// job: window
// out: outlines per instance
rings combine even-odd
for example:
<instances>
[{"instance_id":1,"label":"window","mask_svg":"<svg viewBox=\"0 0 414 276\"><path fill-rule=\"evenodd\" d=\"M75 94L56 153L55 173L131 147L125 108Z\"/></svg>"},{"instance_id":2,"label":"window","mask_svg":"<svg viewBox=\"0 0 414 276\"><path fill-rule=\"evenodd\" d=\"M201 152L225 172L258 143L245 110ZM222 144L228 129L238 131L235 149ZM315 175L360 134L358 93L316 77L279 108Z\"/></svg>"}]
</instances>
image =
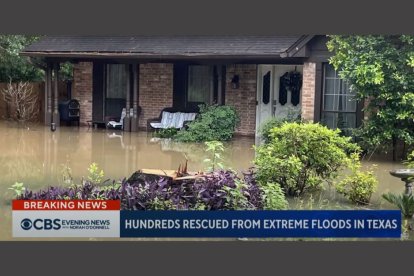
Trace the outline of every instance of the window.
<instances>
[{"instance_id":1,"label":"window","mask_svg":"<svg viewBox=\"0 0 414 276\"><path fill-rule=\"evenodd\" d=\"M127 84L128 78L127 74L128 70L127 65L123 64L108 64L107 67L107 95L106 93L107 98L120 99L125 99L126 97Z\"/></svg>"},{"instance_id":2,"label":"window","mask_svg":"<svg viewBox=\"0 0 414 276\"><path fill-rule=\"evenodd\" d=\"M125 64L107 64L106 69L106 86L105 109L105 116L110 116L119 117L123 109L126 105L126 97L127 93L131 93L128 91L129 71L129 66Z\"/></svg>"},{"instance_id":3,"label":"window","mask_svg":"<svg viewBox=\"0 0 414 276\"><path fill-rule=\"evenodd\" d=\"M197 109L200 104L223 104L225 100L226 73L225 66L219 65L205 65L185 64L176 63L174 66L173 89L173 106L177 108Z\"/></svg>"},{"instance_id":4,"label":"window","mask_svg":"<svg viewBox=\"0 0 414 276\"><path fill-rule=\"evenodd\" d=\"M203 66L195 65L193 66L189 66L188 73L188 85L187 98L187 102L192 103L202 103L211 104L213 96L213 68L210 66Z\"/></svg>"},{"instance_id":5,"label":"window","mask_svg":"<svg viewBox=\"0 0 414 276\"><path fill-rule=\"evenodd\" d=\"M351 89L347 81L340 78L338 74L330 64L324 64L323 71L323 97L321 122L330 128L334 129L338 128L347 132L347 129L356 128L357 124L357 102L355 99L355 94Z\"/></svg>"}]
</instances>

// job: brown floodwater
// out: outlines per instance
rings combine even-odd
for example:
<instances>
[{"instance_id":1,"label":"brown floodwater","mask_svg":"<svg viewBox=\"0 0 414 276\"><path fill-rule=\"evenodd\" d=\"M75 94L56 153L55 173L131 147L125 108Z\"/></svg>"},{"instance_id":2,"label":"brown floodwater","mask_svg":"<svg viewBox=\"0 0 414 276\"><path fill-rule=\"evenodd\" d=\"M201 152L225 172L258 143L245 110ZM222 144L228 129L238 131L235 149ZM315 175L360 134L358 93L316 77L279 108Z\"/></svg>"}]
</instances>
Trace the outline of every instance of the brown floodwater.
<instances>
[{"instance_id":1,"label":"brown floodwater","mask_svg":"<svg viewBox=\"0 0 414 276\"><path fill-rule=\"evenodd\" d=\"M6 122L0 122L0 240L12 240L11 225L11 213L10 202L13 197L13 192L8 188L16 182L23 182L24 186L32 190L37 190L52 185L65 185L63 177L68 167L75 182L80 182L82 178L88 175L87 169L92 162L96 162L105 174L105 178L117 180L128 177L137 170L144 168L177 169L180 163L188 162L189 170L194 171L203 170L207 165L202 161L209 157L203 144L187 144L155 139L149 134L145 132L132 133L82 127L61 127L52 133L48 127L36 125L25 127L19 127ZM375 172L379 180L379 187L372 200L372 208L392 208L381 199L381 194L389 191L399 193L404 191L403 182L391 176L388 171L403 167L400 162L392 162L382 157L364 161L364 166L377 165ZM238 171L245 170L252 166L254 155L253 146L256 142L254 138L248 137L238 137L230 142L225 143L224 164ZM336 207L331 203L347 204L343 198L335 193L333 188L327 187L322 194L314 198L315 206L309 208L317 208L318 202L327 201L329 206ZM298 202L291 202L291 206L297 206ZM301 206L307 208L306 202Z\"/></svg>"}]
</instances>

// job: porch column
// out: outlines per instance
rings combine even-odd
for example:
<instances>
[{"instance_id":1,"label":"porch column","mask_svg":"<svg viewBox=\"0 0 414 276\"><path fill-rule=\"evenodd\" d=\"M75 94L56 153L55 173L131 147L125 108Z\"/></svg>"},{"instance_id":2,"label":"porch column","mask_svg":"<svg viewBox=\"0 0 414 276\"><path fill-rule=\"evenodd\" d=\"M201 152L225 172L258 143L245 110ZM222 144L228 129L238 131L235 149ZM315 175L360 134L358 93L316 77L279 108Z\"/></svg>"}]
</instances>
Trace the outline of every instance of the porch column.
<instances>
[{"instance_id":1,"label":"porch column","mask_svg":"<svg viewBox=\"0 0 414 276\"><path fill-rule=\"evenodd\" d=\"M217 104L220 105L224 104L222 98L223 91L222 90L222 85L223 81L222 74L222 66L217 66L217 77L218 83L217 100Z\"/></svg>"},{"instance_id":2,"label":"porch column","mask_svg":"<svg viewBox=\"0 0 414 276\"><path fill-rule=\"evenodd\" d=\"M126 131L130 132L131 131L131 127L130 108L131 104L130 99L130 70L129 70L131 66L128 64L127 66L126 64L127 76L126 97L126 118L125 116L123 127L124 127L124 131Z\"/></svg>"},{"instance_id":3,"label":"porch column","mask_svg":"<svg viewBox=\"0 0 414 276\"><path fill-rule=\"evenodd\" d=\"M60 117L58 109L58 85L59 63L55 63L54 66L54 96L53 115L53 124L54 122L57 128L60 124Z\"/></svg>"},{"instance_id":4,"label":"porch column","mask_svg":"<svg viewBox=\"0 0 414 276\"><path fill-rule=\"evenodd\" d=\"M132 65L133 83L133 116L131 120L131 132L135 132L138 131L138 113L137 115L138 109L138 68L139 64L134 64Z\"/></svg>"},{"instance_id":5,"label":"porch column","mask_svg":"<svg viewBox=\"0 0 414 276\"><path fill-rule=\"evenodd\" d=\"M46 126L50 126L52 121L52 84L51 80L52 74L52 65L48 62L47 67L45 73L45 89L46 97L45 120L45 124Z\"/></svg>"},{"instance_id":6,"label":"porch column","mask_svg":"<svg viewBox=\"0 0 414 276\"><path fill-rule=\"evenodd\" d=\"M302 120L313 122L315 118L314 119L315 109L315 105L316 83L316 63L312 62L305 62L303 66L303 81L301 97L302 113Z\"/></svg>"}]
</instances>

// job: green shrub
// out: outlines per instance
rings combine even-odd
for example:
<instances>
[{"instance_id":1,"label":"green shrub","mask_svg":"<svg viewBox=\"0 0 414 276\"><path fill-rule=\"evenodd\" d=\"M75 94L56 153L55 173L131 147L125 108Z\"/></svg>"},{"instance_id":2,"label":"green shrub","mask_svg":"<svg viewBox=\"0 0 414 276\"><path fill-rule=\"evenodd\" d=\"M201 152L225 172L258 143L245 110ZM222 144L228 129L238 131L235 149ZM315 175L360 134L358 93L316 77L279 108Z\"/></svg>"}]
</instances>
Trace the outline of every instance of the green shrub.
<instances>
[{"instance_id":1,"label":"green shrub","mask_svg":"<svg viewBox=\"0 0 414 276\"><path fill-rule=\"evenodd\" d=\"M394 205L400 209L402 213L405 218L412 218L414 214L414 198L412 194L406 195L408 194L403 194L398 196L394 194L390 193L386 194L383 194L382 197L390 203Z\"/></svg>"},{"instance_id":2,"label":"green shrub","mask_svg":"<svg viewBox=\"0 0 414 276\"><path fill-rule=\"evenodd\" d=\"M16 197L18 197L22 195L26 189L24 186L24 184L19 182L15 182L10 188L7 189L14 191Z\"/></svg>"},{"instance_id":3,"label":"green shrub","mask_svg":"<svg viewBox=\"0 0 414 276\"><path fill-rule=\"evenodd\" d=\"M288 195L297 196L310 189L319 188L324 181L329 183L336 178L339 170L346 164L349 159L349 154L360 150L358 146L350 142L350 138L340 136L338 130L331 130L319 124L305 123L298 123L285 123L280 127L276 127L270 130L270 139L269 143L257 147L257 154L254 162L257 168L257 177L260 183L278 183Z\"/></svg>"},{"instance_id":4,"label":"green shrub","mask_svg":"<svg viewBox=\"0 0 414 276\"><path fill-rule=\"evenodd\" d=\"M413 151L407 155L407 160L406 160L402 163L407 166L410 169L414 169L414 151Z\"/></svg>"},{"instance_id":5,"label":"green shrub","mask_svg":"<svg viewBox=\"0 0 414 276\"><path fill-rule=\"evenodd\" d=\"M246 196L245 190L246 191L248 190L248 186L246 182L242 180L238 179L234 181L235 187L223 186L223 190L226 194L226 202L225 206L230 210L236 208L236 210L245 210L254 209L255 207L254 205L250 203Z\"/></svg>"},{"instance_id":6,"label":"green shrub","mask_svg":"<svg viewBox=\"0 0 414 276\"><path fill-rule=\"evenodd\" d=\"M175 128L166 128L164 129L160 129L156 131L155 130L154 136L160 138L172 138L177 134L178 130Z\"/></svg>"},{"instance_id":7,"label":"green shrub","mask_svg":"<svg viewBox=\"0 0 414 276\"><path fill-rule=\"evenodd\" d=\"M267 183L263 185L261 185L262 196L263 200L263 209L266 210L284 210L288 209L288 203L286 199L285 194L283 190L278 183Z\"/></svg>"},{"instance_id":8,"label":"green shrub","mask_svg":"<svg viewBox=\"0 0 414 276\"><path fill-rule=\"evenodd\" d=\"M224 152L224 146L222 142L218 141L208 141L206 142L205 143L206 147L205 151L211 154L211 157L209 158L204 159L204 162L208 165L207 170L208 171L213 171L218 168L223 169L224 169L222 153Z\"/></svg>"},{"instance_id":9,"label":"green shrub","mask_svg":"<svg viewBox=\"0 0 414 276\"><path fill-rule=\"evenodd\" d=\"M225 141L229 140L233 137L234 131L239 121L239 118L234 107L213 105L212 106L200 105L200 113L195 120L189 123L187 129L180 130L174 138L179 141L186 142L220 141Z\"/></svg>"},{"instance_id":10,"label":"green shrub","mask_svg":"<svg viewBox=\"0 0 414 276\"><path fill-rule=\"evenodd\" d=\"M372 195L375 191L378 185L378 181L375 176L372 170L361 172L361 164L359 160L359 154L355 153L351 155L350 165L351 171L351 175L346 177L336 185L337 192L343 195L352 202L356 204L362 204L364 205L369 203Z\"/></svg>"},{"instance_id":11,"label":"green shrub","mask_svg":"<svg viewBox=\"0 0 414 276\"><path fill-rule=\"evenodd\" d=\"M300 116L288 115L288 117L282 119L276 118L272 118L266 121L261 125L259 129L259 133L265 143L269 143L271 139L270 133L273 128L282 126L283 123L288 122L299 122L301 121Z\"/></svg>"},{"instance_id":12,"label":"green shrub","mask_svg":"<svg viewBox=\"0 0 414 276\"><path fill-rule=\"evenodd\" d=\"M94 162L93 162L87 169L89 173L87 179L93 183L97 184L102 182L104 175L104 171L100 169L98 164Z\"/></svg>"}]
</instances>

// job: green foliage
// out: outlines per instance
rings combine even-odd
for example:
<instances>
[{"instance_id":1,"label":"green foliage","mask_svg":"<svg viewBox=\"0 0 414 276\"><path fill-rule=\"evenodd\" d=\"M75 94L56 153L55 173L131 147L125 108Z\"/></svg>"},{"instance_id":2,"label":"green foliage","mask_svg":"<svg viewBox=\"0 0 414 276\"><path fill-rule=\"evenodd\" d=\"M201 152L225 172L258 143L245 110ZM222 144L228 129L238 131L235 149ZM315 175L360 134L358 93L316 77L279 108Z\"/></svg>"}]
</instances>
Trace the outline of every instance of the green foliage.
<instances>
[{"instance_id":1,"label":"green foliage","mask_svg":"<svg viewBox=\"0 0 414 276\"><path fill-rule=\"evenodd\" d=\"M285 194L283 190L279 184L275 183L267 183L261 185L261 190L263 193L262 197L263 199L263 209L266 210L284 210L288 209L288 203L286 199Z\"/></svg>"},{"instance_id":2,"label":"green foliage","mask_svg":"<svg viewBox=\"0 0 414 276\"><path fill-rule=\"evenodd\" d=\"M223 191L227 194L226 198L227 202L226 203L226 207L230 210L236 208L236 210L245 210L254 209L254 207L248 200L245 194L247 189L247 185L244 181L240 180L236 180L235 183L236 187L233 188L228 186L223 186Z\"/></svg>"},{"instance_id":3,"label":"green foliage","mask_svg":"<svg viewBox=\"0 0 414 276\"><path fill-rule=\"evenodd\" d=\"M360 150L358 146L350 142L350 137L343 137L339 135L339 130L331 130L319 124L305 123L284 123L282 126L271 129L270 134L271 139L269 143L257 147L255 162L257 169L257 177L260 183L278 183L288 195L296 196L300 195L306 191L312 189L320 188L323 182L330 182L337 177L338 171L346 164L349 159L349 154Z\"/></svg>"},{"instance_id":4,"label":"green foliage","mask_svg":"<svg viewBox=\"0 0 414 276\"><path fill-rule=\"evenodd\" d=\"M22 56L19 53L27 46L38 40L40 36L18 35L0 35L0 82L16 82L20 81L25 82L30 82L43 81L44 73L41 68L45 68L46 64L41 59ZM68 62L60 64L59 78L64 81L73 80L73 64Z\"/></svg>"},{"instance_id":5,"label":"green foliage","mask_svg":"<svg viewBox=\"0 0 414 276\"><path fill-rule=\"evenodd\" d=\"M364 205L369 203L372 195L375 191L378 185L378 181L374 174L373 170L365 171L361 171L361 163L359 159L359 155L357 153L353 153L350 160L349 165L352 174L346 177L336 185L337 192L343 195L351 201L356 204L360 204Z\"/></svg>"},{"instance_id":6,"label":"green foliage","mask_svg":"<svg viewBox=\"0 0 414 276\"><path fill-rule=\"evenodd\" d=\"M24 184L19 182L15 182L10 188L7 189L14 191L15 193L16 198L22 195L23 193L26 189L24 186Z\"/></svg>"},{"instance_id":7,"label":"green foliage","mask_svg":"<svg viewBox=\"0 0 414 276\"><path fill-rule=\"evenodd\" d=\"M60 64L59 77L60 80L65 81L69 81L73 80L73 64L69 62L64 63Z\"/></svg>"},{"instance_id":8,"label":"green foliage","mask_svg":"<svg viewBox=\"0 0 414 276\"><path fill-rule=\"evenodd\" d=\"M32 60L27 57L21 56L19 54L22 49L37 40L39 37L35 36L17 35L0 35L0 82L19 81L41 81L43 77L43 71L36 66L36 65L32 63L37 61L33 59Z\"/></svg>"},{"instance_id":9,"label":"green foliage","mask_svg":"<svg viewBox=\"0 0 414 276\"><path fill-rule=\"evenodd\" d=\"M178 130L175 128L166 128L164 129L160 129L155 131L154 136L160 138L172 138L177 134Z\"/></svg>"},{"instance_id":10,"label":"green foliage","mask_svg":"<svg viewBox=\"0 0 414 276\"><path fill-rule=\"evenodd\" d=\"M408 168L413 169L414 167L414 151L412 151L409 155L408 153L407 160L406 160L402 163L408 167Z\"/></svg>"},{"instance_id":11,"label":"green foliage","mask_svg":"<svg viewBox=\"0 0 414 276\"><path fill-rule=\"evenodd\" d=\"M88 171L89 172L88 179L90 181L93 183L101 183L103 179L104 175L104 174L103 170L100 169L97 163L94 162L89 166Z\"/></svg>"},{"instance_id":12,"label":"green foliage","mask_svg":"<svg viewBox=\"0 0 414 276\"><path fill-rule=\"evenodd\" d=\"M401 210L402 213L405 218L412 218L414 214L414 198L412 194L407 195L407 194L396 195L391 193L387 193L389 194L383 194L382 196L385 200L394 205Z\"/></svg>"},{"instance_id":13,"label":"green foliage","mask_svg":"<svg viewBox=\"0 0 414 276\"><path fill-rule=\"evenodd\" d=\"M224 151L224 146L222 142L218 141L207 141L206 143L205 141L206 148L206 152L210 153L212 157L204 159L204 161L208 166L207 170L209 171L213 171L218 167L223 170L224 166L222 162L223 161L222 154Z\"/></svg>"},{"instance_id":14,"label":"green foliage","mask_svg":"<svg viewBox=\"0 0 414 276\"><path fill-rule=\"evenodd\" d=\"M276 118L272 118L264 122L260 127L259 132L263 139L265 143L269 143L271 139L270 132L273 128L282 126L283 123L288 122L299 122L301 121L300 117L291 115L290 117L288 114L288 117L282 119Z\"/></svg>"},{"instance_id":15,"label":"green foliage","mask_svg":"<svg viewBox=\"0 0 414 276\"><path fill-rule=\"evenodd\" d=\"M187 142L219 141L225 141L229 140L233 137L234 131L239 121L239 118L234 107L228 106L210 105L212 106L200 105L200 113L195 120L189 123L187 129L180 130L175 137L178 141Z\"/></svg>"},{"instance_id":16,"label":"green foliage","mask_svg":"<svg viewBox=\"0 0 414 276\"><path fill-rule=\"evenodd\" d=\"M69 167L68 162L67 163L62 165L61 173L62 179L65 184L72 184L73 179L72 174L72 169Z\"/></svg>"},{"instance_id":17,"label":"green foliage","mask_svg":"<svg viewBox=\"0 0 414 276\"><path fill-rule=\"evenodd\" d=\"M334 54L330 61L339 72L341 77L348 80L356 94L357 99L361 100L368 99L368 105L365 110L369 116L359 133L363 145L369 149L381 148L386 149L396 140L400 140L409 145L414 144L414 77L413 73L414 65L414 36L400 35L369 35L363 36L351 35L347 36L339 35L330 36L330 40L327 45Z\"/></svg>"},{"instance_id":18,"label":"green foliage","mask_svg":"<svg viewBox=\"0 0 414 276\"><path fill-rule=\"evenodd\" d=\"M173 210L177 209L174 207L174 205L171 200L164 200L157 197L156 197L151 201L150 208L152 210Z\"/></svg>"}]
</instances>

